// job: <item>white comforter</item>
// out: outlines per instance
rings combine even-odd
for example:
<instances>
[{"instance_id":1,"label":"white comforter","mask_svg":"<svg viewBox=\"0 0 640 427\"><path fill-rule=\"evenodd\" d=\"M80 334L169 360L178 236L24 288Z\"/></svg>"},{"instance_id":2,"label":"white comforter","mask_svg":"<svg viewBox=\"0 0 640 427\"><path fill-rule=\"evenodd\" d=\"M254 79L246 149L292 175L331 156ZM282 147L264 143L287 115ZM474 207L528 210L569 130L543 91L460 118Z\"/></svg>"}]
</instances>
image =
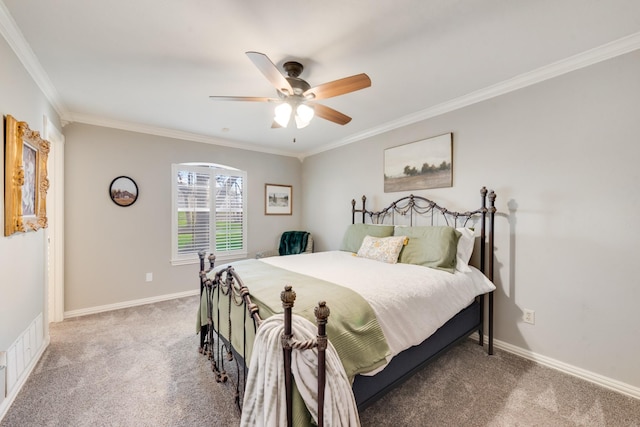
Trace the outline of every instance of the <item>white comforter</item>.
<instances>
[{"instance_id":1,"label":"white comforter","mask_svg":"<svg viewBox=\"0 0 640 427\"><path fill-rule=\"evenodd\" d=\"M471 303L476 296L495 290L495 286L478 270L472 267L470 273L455 272L454 274L426 267L407 264L389 264L355 256L348 252L338 251L265 258L261 259L264 263L328 281L355 290L368 301L377 316L378 322L387 340L391 353L389 360L400 352L425 340L452 317ZM378 372L381 368L369 374Z\"/></svg>"}]
</instances>

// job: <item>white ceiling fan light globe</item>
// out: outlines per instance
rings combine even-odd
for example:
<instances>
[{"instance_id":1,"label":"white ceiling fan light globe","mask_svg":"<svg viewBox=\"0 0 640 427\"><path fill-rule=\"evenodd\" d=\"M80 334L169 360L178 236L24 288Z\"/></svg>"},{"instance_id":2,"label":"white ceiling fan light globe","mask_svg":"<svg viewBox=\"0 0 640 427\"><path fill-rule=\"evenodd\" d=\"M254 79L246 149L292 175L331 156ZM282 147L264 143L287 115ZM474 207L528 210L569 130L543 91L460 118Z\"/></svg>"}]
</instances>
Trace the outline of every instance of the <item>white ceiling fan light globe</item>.
<instances>
[{"instance_id":1,"label":"white ceiling fan light globe","mask_svg":"<svg viewBox=\"0 0 640 427\"><path fill-rule=\"evenodd\" d=\"M301 129L309 125L309 122L307 122L303 120L298 116L296 114L295 119L296 123L296 127L297 129Z\"/></svg>"},{"instance_id":2,"label":"white ceiling fan light globe","mask_svg":"<svg viewBox=\"0 0 640 427\"><path fill-rule=\"evenodd\" d=\"M274 110L275 114L274 121L279 125L283 127L287 127L289 120L291 115L292 109L291 105L285 102L284 102L279 105Z\"/></svg>"},{"instance_id":3,"label":"white ceiling fan light globe","mask_svg":"<svg viewBox=\"0 0 640 427\"><path fill-rule=\"evenodd\" d=\"M309 123L314 116L314 108L306 104L300 104L297 108L296 113L301 119Z\"/></svg>"},{"instance_id":4,"label":"white ceiling fan light globe","mask_svg":"<svg viewBox=\"0 0 640 427\"><path fill-rule=\"evenodd\" d=\"M310 122L314 116L314 109L306 104L299 104L296 109L296 114L295 118L297 127L299 129L303 128L309 125Z\"/></svg>"}]
</instances>

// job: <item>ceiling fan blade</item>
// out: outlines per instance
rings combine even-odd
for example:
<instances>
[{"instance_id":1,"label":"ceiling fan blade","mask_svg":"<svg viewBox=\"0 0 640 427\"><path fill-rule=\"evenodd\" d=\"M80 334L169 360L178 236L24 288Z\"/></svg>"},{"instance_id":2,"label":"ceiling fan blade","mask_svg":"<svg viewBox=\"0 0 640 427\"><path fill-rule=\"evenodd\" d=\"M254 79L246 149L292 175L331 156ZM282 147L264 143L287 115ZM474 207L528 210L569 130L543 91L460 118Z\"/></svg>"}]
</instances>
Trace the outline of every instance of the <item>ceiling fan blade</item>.
<instances>
[{"instance_id":1,"label":"ceiling fan blade","mask_svg":"<svg viewBox=\"0 0 640 427\"><path fill-rule=\"evenodd\" d=\"M250 51L245 53L249 58L275 88L281 92L288 94L293 94L293 90L290 84L285 77L265 54Z\"/></svg>"},{"instance_id":2,"label":"ceiling fan blade","mask_svg":"<svg viewBox=\"0 0 640 427\"><path fill-rule=\"evenodd\" d=\"M311 95L311 99L318 100L325 99L352 92L366 88L371 86L371 81L367 74L361 73L362 74L355 75L319 85L320 86L313 87L304 92L303 96Z\"/></svg>"},{"instance_id":3,"label":"ceiling fan blade","mask_svg":"<svg viewBox=\"0 0 640 427\"><path fill-rule=\"evenodd\" d=\"M326 120L336 123L340 125L344 125L350 122L352 118L341 113L331 108L321 104L309 103L314 107L315 115Z\"/></svg>"},{"instance_id":4,"label":"ceiling fan blade","mask_svg":"<svg viewBox=\"0 0 640 427\"><path fill-rule=\"evenodd\" d=\"M279 100L274 98L260 97L253 97L233 96L209 96L210 99L221 101L239 101L262 102L274 102Z\"/></svg>"}]
</instances>

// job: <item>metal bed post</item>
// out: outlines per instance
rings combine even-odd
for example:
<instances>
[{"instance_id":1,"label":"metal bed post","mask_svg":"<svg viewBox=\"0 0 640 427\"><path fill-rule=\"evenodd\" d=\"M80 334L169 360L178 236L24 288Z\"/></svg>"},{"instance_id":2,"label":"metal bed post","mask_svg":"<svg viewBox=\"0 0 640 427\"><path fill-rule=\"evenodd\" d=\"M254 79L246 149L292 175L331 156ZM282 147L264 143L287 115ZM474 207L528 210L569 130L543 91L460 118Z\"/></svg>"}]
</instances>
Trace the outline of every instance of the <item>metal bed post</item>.
<instances>
[{"instance_id":1,"label":"metal bed post","mask_svg":"<svg viewBox=\"0 0 640 427\"><path fill-rule=\"evenodd\" d=\"M326 349L328 344L326 330L327 319L330 313L325 301L321 301L314 310L318 329L317 339L318 357L318 426L321 427L324 425L324 406L325 394L326 372Z\"/></svg>"},{"instance_id":2,"label":"metal bed post","mask_svg":"<svg viewBox=\"0 0 640 427\"><path fill-rule=\"evenodd\" d=\"M363 194L362 199L362 223L365 223L366 208L365 207L366 202L366 198Z\"/></svg>"},{"instance_id":3,"label":"metal bed post","mask_svg":"<svg viewBox=\"0 0 640 427\"><path fill-rule=\"evenodd\" d=\"M485 273L486 243L486 230L487 216L486 201L487 191L486 187L482 187L480 191L481 195L481 204L482 220L480 239L480 268L483 273ZM480 322L478 330L479 340L479 345L484 346L484 310L485 306L484 301L485 300L484 296L479 296L480 318Z\"/></svg>"},{"instance_id":4,"label":"metal bed post","mask_svg":"<svg viewBox=\"0 0 640 427\"><path fill-rule=\"evenodd\" d=\"M326 351L328 344L328 338L326 334L326 326L330 311L325 302L321 301L314 309L317 326L317 335L315 340L303 342L295 340L293 336L292 325L292 309L296 298L296 294L290 285L286 285L284 291L281 292L281 299L284 310L284 331L282 337L281 336L284 358L285 392L287 421L287 426L291 427L293 420L293 409L292 398L293 394L292 355L293 348L302 351L316 347L318 351L317 359L318 363L317 370L317 377L318 381L317 388L317 397L318 427L324 426L324 410L326 375Z\"/></svg>"},{"instance_id":5,"label":"metal bed post","mask_svg":"<svg viewBox=\"0 0 640 427\"><path fill-rule=\"evenodd\" d=\"M202 300L202 296L205 291L207 277L206 274L214 268L215 259L215 255L211 254L208 256L210 267L209 265L209 269L205 270L205 257L206 253L204 250L198 252L199 259L200 263L200 297ZM205 348L206 338L208 334L209 328L209 324L204 324L206 325L201 325L200 332L200 346L199 348L201 353L205 353ZM207 344L211 345L211 341Z\"/></svg>"},{"instance_id":6,"label":"metal bed post","mask_svg":"<svg viewBox=\"0 0 640 427\"><path fill-rule=\"evenodd\" d=\"M284 332L282 338L282 342L284 358L285 379L286 401L287 423L288 427L292 426L293 413L292 406L292 380L291 363L292 349L290 345L290 341L292 337L292 309L296 296L290 285L286 285L284 291L281 292L282 305L284 309Z\"/></svg>"},{"instance_id":7,"label":"metal bed post","mask_svg":"<svg viewBox=\"0 0 640 427\"><path fill-rule=\"evenodd\" d=\"M490 230L489 239L490 252L488 277L493 283L494 275L494 237L495 215L496 210L495 205L496 195L492 190L489 195L489 200L490 204L489 213ZM494 295L494 291L489 293L489 307L488 344L488 354L493 355L493 315Z\"/></svg>"}]
</instances>

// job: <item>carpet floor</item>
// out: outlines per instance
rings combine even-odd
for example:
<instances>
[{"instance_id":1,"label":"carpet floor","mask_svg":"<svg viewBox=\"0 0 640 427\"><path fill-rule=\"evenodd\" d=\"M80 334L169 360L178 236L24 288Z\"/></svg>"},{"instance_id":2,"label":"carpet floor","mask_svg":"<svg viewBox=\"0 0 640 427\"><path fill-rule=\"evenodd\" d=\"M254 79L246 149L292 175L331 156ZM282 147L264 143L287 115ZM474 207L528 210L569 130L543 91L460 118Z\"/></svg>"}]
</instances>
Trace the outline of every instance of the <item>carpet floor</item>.
<instances>
[{"instance_id":1,"label":"carpet floor","mask_svg":"<svg viewBox=\"0 0 640 427\"><path fill-rule=\"evenodd\" d=\"M198 340L195 330L196 296L70 319L50 325L51 342L38 364L0 423L0 427L65 426L234 426L240 424L230 385L216 383L207 360L197 352ZM499 350L490 358L475 342L463 342L361 413L361 424L365 426L640 426L640 401L564 374Z\"/></svg>"}]
</instances>

